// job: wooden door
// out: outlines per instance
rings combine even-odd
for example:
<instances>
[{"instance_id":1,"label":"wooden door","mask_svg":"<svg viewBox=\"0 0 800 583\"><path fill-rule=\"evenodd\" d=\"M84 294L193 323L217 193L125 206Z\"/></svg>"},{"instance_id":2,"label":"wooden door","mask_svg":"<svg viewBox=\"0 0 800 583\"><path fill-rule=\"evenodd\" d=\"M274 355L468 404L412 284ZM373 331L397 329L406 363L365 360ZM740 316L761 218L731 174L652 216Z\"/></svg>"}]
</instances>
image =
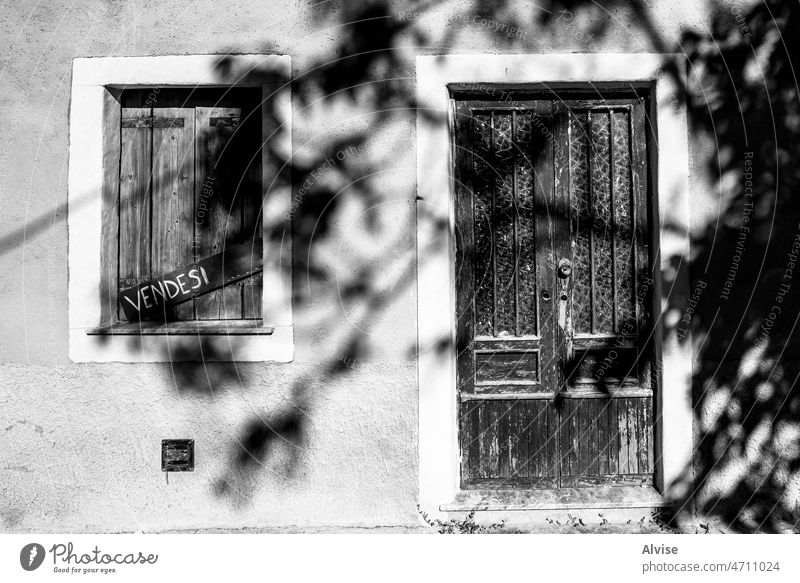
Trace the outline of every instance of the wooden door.
<instances>
[{"instance_id":1,"label":"wooden door","mask_svg":"<svg viewBox=\"0 0 800 583\"><path fill-rule=\"evenodd\" d=\"M647 181L645 105L640 99L584 100L516 99L511 103L463 99L455 102L457 341L457 368L462 487L535 488L582 487L600 484L653 484L653 399L649 261L647 242Z\"/></svg>"}]
</instances>

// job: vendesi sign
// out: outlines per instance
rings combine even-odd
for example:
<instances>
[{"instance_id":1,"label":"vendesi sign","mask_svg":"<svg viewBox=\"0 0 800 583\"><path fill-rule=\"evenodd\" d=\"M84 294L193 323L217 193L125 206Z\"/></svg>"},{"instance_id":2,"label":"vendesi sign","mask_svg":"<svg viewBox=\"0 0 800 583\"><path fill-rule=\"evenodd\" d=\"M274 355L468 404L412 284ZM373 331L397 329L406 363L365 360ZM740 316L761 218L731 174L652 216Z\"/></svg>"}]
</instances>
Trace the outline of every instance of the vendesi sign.
<instances>
[{"instance_id":1,"label":"vendesi sign","mask_svg":"<svg viewBox=\"0 0 800 583\"><path fill-rule=\"evenodd\" d=\"M128 321L137 321L156 315L163 315L168 307L174 306L262 271L262 240L258 239L251 242L229 247L222 253L201 260L184 267L119 292L119 300Z\"/></svg>"}]
</instances>

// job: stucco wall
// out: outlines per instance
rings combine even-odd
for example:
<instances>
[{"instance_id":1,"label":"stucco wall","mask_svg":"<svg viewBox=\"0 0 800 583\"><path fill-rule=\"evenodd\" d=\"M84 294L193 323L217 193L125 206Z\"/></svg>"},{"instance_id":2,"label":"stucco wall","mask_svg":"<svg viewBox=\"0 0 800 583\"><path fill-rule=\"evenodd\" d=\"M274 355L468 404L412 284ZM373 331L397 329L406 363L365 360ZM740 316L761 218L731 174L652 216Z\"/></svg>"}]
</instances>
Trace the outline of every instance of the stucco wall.
<instances>
[{"instance_id":1,"label":"stucco wall","mask_svg":"<svg viewBox=\"0 0 800 583\"><path fill-rule=\"evenodd\" d=\"M413 98L415 55L449 52L664 52L624 5L573 16L587 31L597 22L607 28L589 39L563 18L540 28L530 2L513 3L493 22L464 17L475 7L467 1L446 2L419 16L398 1L389 16L397 21L415 20L416 27L395 37L390 85L380 67L367 73L377 93L293 94L293 139L298 160L311 160L354 133L363 132L363 150L349 161L349 171L376 171L361 178L373 197L366 204L353 188L343 188L343 203L314 252L323 257L330 277L312 281L302 269L295 269L295 362L286 365L256 364L237 365L71 364L68 359L66 194L70 73L73 57L183 54L270 53L290 55L296 78L347 54L351 9L296 0L262 2L89 0L79 3L55 0L47 3L17 2L4 7L0 20L3 42L0 87L4 139L0 145L0 419L0 525L13 530L119 530L288 525L417 525L417 467L416 284L413 277L402 277L402 290L379 290L389 301L369 317L358 358L332 379L325 374L329 355L320 340L364 326L340 294L362 265L390 282L414 252L415 149L414 110L399 110L376 123L377 112L394 104L378 92L385 83L393 96ZM295 408L298 382L304 386L302 438L298 446L283 443L251 472L236 467L237 444L254 418L271 419ZM647 2L653 23L664 39L676 39L682 29L703 29L705 4L692 1ZM197 469L193 474L164 476L158 464L161 438L192 437L197 442ZM714 193L701 165L692 163L690 178L697 216L715 213ZM690 139L691 161L710 151L710 144ZM494 22L514 22L518 33L504 34ZM375 215L384 226L377 236L365 217ZM289 460L292 449L300 451L293 465Z\"/></svg>"}]
</instances>

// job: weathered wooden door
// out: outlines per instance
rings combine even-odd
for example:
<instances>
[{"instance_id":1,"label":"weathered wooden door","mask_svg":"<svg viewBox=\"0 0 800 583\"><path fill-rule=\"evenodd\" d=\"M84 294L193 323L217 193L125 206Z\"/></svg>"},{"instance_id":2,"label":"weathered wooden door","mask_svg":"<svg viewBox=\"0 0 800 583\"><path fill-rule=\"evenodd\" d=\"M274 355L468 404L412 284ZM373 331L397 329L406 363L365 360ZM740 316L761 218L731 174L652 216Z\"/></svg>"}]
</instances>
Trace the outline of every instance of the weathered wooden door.
<instances>
[{"instance_id":1,"label":"weathered wooden door","mask_svg":"<svg viewBox=\"0 0 800 583\"><path fill-rule=\"evenodd\" d=\"M483 101L467 98L455 100L457 343L457 367L462 486L466 488L539 488L582 487L603 484L652 484L654 467L653 380L650 303L653 281L649 278L646 103L639 99L588 100L518 99L511 101Z\"/></svg>"}]
</instances>

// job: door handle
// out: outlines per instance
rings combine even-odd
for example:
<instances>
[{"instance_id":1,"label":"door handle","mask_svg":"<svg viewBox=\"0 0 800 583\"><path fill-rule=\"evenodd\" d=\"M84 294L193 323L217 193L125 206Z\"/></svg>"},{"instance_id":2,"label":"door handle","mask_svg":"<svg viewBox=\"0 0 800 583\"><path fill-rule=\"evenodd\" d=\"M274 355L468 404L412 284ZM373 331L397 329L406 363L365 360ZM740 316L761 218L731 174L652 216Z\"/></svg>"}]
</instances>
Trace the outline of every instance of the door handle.
<instances>
[{"instance_id":1,"label":"door handle","mask_svg":"<svg viewBox=\"0 0 800 583\"><path fill-rule=\"evenodd\" d=\"M557 272L560 279L560 284L558 322L562 332L566 332L567 324L567 307L569 284L569 278L572 272L572 265L570 260L566 258L561 258L558 263Z\"/></svg>"},{"instance_id":2,"label":"door handle","mask_svg":"<svg viewBox=\"0 0 800 583\"><path fill-rule=\"evenodd\" d=\"M568 361L573 358L572 332L569 322L568 304L570 300L570 296L572 268L572 264L570 260L566 258L561 258L558 263L557 271L559 282L558 323L562 336L567 355Z\"/></svg>"}]
</instances>

